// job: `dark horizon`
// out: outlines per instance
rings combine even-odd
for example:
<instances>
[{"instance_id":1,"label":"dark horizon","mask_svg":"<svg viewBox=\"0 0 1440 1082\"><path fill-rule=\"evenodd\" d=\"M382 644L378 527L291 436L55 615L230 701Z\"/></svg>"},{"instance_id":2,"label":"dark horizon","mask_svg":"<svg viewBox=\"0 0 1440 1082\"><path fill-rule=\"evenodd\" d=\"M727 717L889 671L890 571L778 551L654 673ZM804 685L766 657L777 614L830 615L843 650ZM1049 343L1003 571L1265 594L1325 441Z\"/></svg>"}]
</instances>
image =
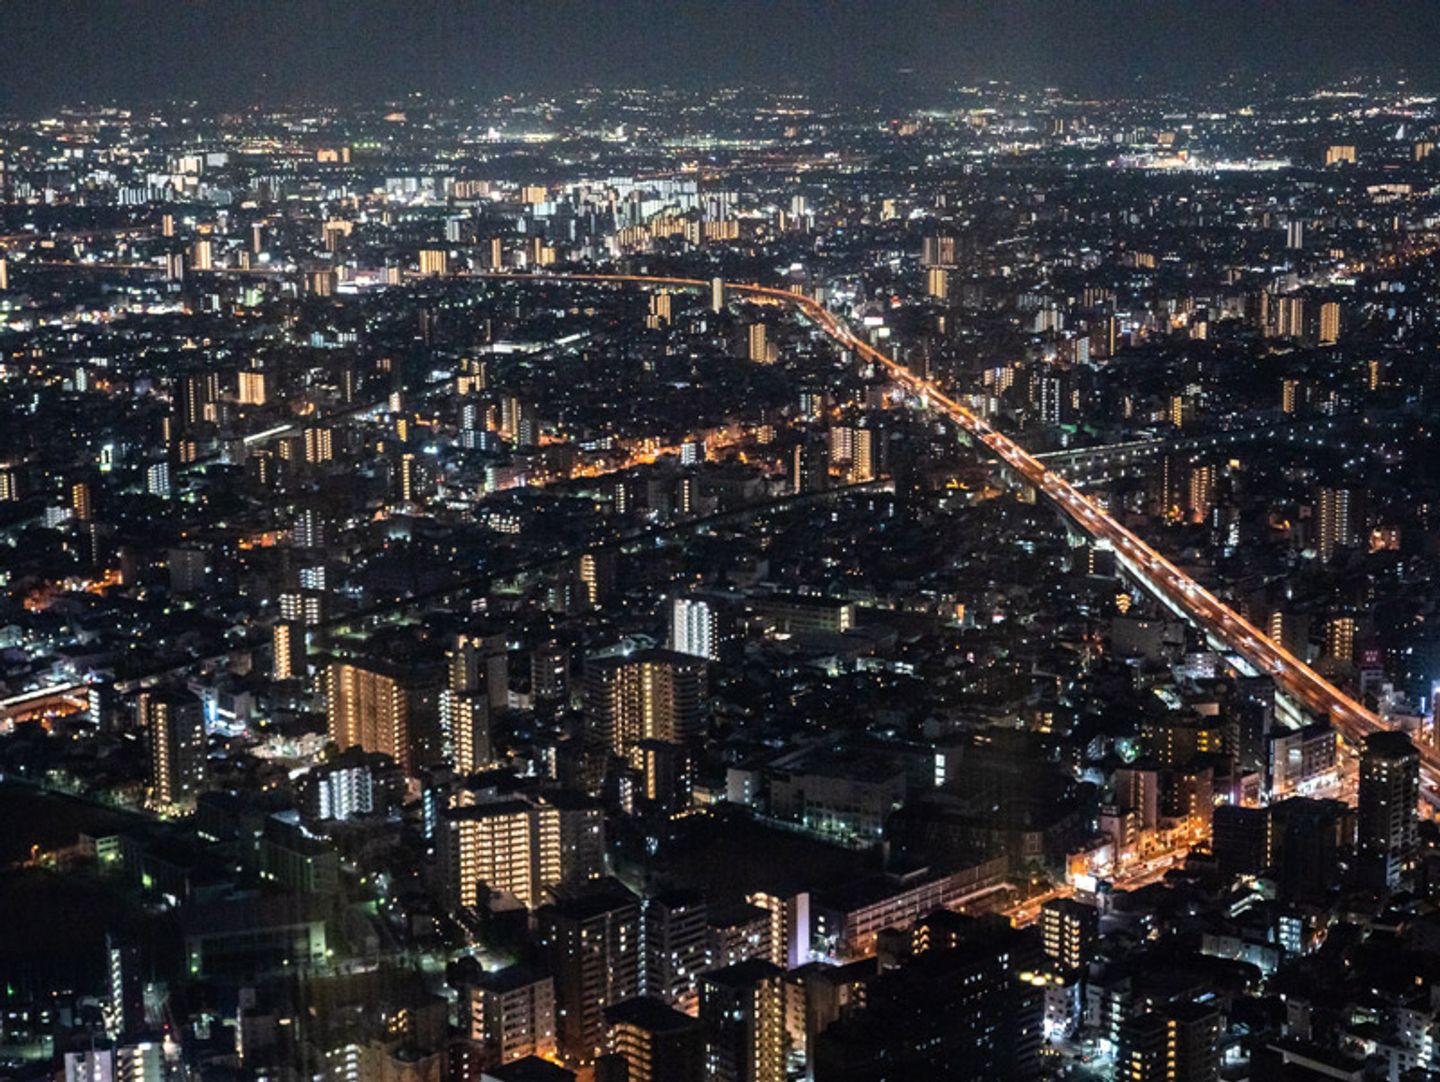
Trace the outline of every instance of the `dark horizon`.
<instances>
[{"instance_id":1,"label":"dark horizon","mask_svg":"<svg viewBox=\"0 0 1440 1082\"><path fill-rule=\"evenodd\" d=\"M1098 94L1200 90L1230 75L1277 77L1290 88L1383 71L1428 90L1440 85L1440 51L1433 49L1436 7L1425 0L1384 0L1363 5L1332 0L1198 0L1019 0L1007 4L904 1L886 4L743 0L683 6L649 0L614 0L606 5L563 0L537 5L398 3L388 0L295 4L280 0L184 5L172 0L24 0L7 6L8 65L0 74L0 112L22 113L85 102L136 105L187 98L216 107L385 101L414 92L439 96L563 91L578 86L819 85L844 98L912 97L958 81L993 79Z\"/></svg>"}]
</instances>

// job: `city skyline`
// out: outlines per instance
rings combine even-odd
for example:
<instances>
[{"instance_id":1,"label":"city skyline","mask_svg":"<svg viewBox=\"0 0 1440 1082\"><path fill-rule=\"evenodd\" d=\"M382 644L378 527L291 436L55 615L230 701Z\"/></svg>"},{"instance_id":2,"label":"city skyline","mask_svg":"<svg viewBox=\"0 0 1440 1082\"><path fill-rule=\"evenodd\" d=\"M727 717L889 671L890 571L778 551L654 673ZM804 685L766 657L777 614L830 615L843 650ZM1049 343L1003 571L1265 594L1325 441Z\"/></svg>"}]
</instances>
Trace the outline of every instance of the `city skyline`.
<instances>
[{"instance_id":1,"label":"city skyline","mask_svg":"<svg viewBox=\"0 0 1440 1082\"><path fill-rule=\"evenodd\" d=\"M138 3L24 9L0 120L0 913L0 1076L23 1082L971 1082L1435 1082L1440 1065L1440 151L1440 95L1426 91L1422 4L905 4L169 5Z\"/></svg>"}]
</instances>

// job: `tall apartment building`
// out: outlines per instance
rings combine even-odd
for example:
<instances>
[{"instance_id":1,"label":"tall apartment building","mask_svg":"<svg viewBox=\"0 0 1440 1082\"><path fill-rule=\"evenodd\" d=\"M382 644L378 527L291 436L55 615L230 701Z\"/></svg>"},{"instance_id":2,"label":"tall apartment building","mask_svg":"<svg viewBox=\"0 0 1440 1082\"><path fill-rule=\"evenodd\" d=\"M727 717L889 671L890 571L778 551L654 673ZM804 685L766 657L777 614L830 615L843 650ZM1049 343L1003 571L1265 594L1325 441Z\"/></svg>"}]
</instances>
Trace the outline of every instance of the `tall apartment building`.
<instances>
[{"instance_id":1,"label":"tall apartment building","mask_svg":"<svg viewBox=\"0 0 1440 1082\"><path fill-rule=\"evenodd\" d=\"M785 1020L785 972L768 961L753 959L706 973L701 978L700 1017L705 1043L706 1077L713 1082L785 1082L787 1043Z\"/></svg>"},{"instance_id":2,"label":"tall apartment building","mask_svg":"<svg viewBox=\"0 0 1440 1082\"><path fill-rule=\"evenodd\" d=\"M605 1051L606 1029L604 1010L640 993L640 899L615 879L602 879L574 891L568 891L537 912L538 937L555 983L558 1046L562 1058L571 1066L586 1067Z\"/></svg>"},{"instance_id":3,"label":"tall apartment building","mask_svg":"<svg viewBox=\"0 0 1440 1082\"><path fill-rule=\"evenodd\" d=\"M390 756L408 774L418 767L439 762L442 754L438 710L439 674L427 668L403 668L379 661L335 662L328 667L325 682L329 738L343 751L353 747Z\"/></svg>"},{"instance_id":4,"label":"tall apartment building","mask_svg":"<svg viewBox=\"0 0 1440 1082\"><path fill-rule=\"evenodd\" d=\"M538 974L523 966L511 966L503 969L481 973L476 981L464 987L461 993L461 1022L469 1038L483 1046L487 1062L501 1065L529 1056L552 1060L557 1053L554 983L550 976Z\"/></svg>"},{"instance_id":5,"label":"tall apartment building","mask_svg":"<svg viewBox=\"0 0 1440 1082\"><path fill-rule=\"evenodd\" d=\"M447 869L454 903L462 909L481 906L487 891L508 895L532 910L545 900L545 892L556 885L579 883L600 876L604 870L605 841L603 808L587 798L557 791L534 799L522 797L489 801L451 808L447 813Z\"/></svg>"},{"instance_id":6,"label":"tall apartment building","mask_svg":"<svg viewBox=\"0 0 1440 1082\"><path fill-rule=\"evenodd\" d=\"M138 721L145 732L150 753L150 805L157 810L189 810L204 785L206 773L206 737L202 704L196 696L186 691L174 689L154 689L141 692L137 700Z\"/></svg>"},{"instance_id":7,"label":"tall apartment building","mask_svg":"<svg viewBox=\"0 0 1440 1082\"><path fill-rule=\"evenodd\" d=\"M647 650L625 657L589 661L585 671L585 712L592 733L617 755L625 756L634 744L644 739L686 744L700 733L707 688L706 661L693 656L665 650Z\"/></svg>"},{"instance_id":8,"label":"tall apartment building","mask_svg":"<svg viewBox=\"0 0 1440 1082\"><path fill-rule=\"evenodd\" d=\"M702 1032L698 1020L650 996L642 996L608 1007L605 1012L607 1054L624 1063L626 1082L703 1082L705 1077Z\"/></svg>"},{"instance_id":9,"label":"tall apartment building","mask_svg":"<svg viewBox=\"0 0 1440 1082\"><path fill-rule=\"evenodd\" d=\"M1418 752L1406 734L1397 732L1376 732L1367 736L1361 753L1357 810L1358 857L1361 870L1371 884L1383 891L1398 888L1414 869L1419 855L1418 806L1420 791L1420 761Z\"/></svg>"},{"instance_id":10,"label":"tall apartment building","mask_svg":"<svg viewBox=\"0 0 1440 1082\"><path fill-rule=\"evenodd\" d=\"M698 1008L699 977L710 965L710 940L709 909L702 894L697 891L675 889L647 898L643 905L643 989L646 994L689 1014L694 1014Z\"/></svg>"}]
</instances>

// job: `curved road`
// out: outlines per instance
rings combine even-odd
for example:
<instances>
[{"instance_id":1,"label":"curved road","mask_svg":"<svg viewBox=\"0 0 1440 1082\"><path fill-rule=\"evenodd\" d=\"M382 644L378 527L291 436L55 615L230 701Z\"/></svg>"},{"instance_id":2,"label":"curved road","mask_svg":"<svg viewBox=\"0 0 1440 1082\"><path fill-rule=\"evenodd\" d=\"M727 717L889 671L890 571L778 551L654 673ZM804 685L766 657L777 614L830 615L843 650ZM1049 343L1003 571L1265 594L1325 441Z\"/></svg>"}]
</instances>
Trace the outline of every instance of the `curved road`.
<instances>
[{"instance_id":1,"label":"curved road","mask_svg":"<svg viewBox=\"0 0 1440 1082\"><path fill-rule=\"evenodd\" d=\"M1248 660L1259 671L1271 676L1281 690L1315 714L1327 716L1340 735L1357 745L1367 735L1387 727L1376 714L1326 680L1199 584L1056 472L932 382L922 379L857 335L842 319L809 296L773 287L726 282L726 292L789 306L803 314L833 341L886 370L897 383L985 445L1022 478L1060 508L1087 534L1106 541L1156 595L1184 614L1226 648ZM451 271L444 277L512 280L537 283L594 282L655 288L710 289L711 281L698 278L596 273L541 273L502 271ZM1440 753L1428 745L1416 744L1422 766L1422 787L1429 796L1440 793ZM93 269L155 270L148 265L105 266ZM408 271L407 280L427 277Z\"/></svg>"},{"instance_id":2,"label":"curved road","mask_svg":"<svg viewBox=\"0 0 1440 1082\"><path fill-rule=\"evenodd\" d=\"M1278 687L1312 712L1327 717L1342 736L1357 745L1366 735L1388 728L1380 718L1264 634L1056 472L929 380L923 380L855 334L839 317L808 296L762 285L726 283L727 292L790 305L814 322L833 341L886 370L897 383L984 444L1022 478L1062 509L1088 535L1107 541L1156 594L1189 617L1211 637L1274 679ZM543 281L591 281L664 288L708 289L712 283L701 279L639 275L561 274L548 275L519 272L458 272L452 276ZM1425 790L1440 791L1440 754L1428 746L1418 744Z\"/></svg>"}]
</instances>

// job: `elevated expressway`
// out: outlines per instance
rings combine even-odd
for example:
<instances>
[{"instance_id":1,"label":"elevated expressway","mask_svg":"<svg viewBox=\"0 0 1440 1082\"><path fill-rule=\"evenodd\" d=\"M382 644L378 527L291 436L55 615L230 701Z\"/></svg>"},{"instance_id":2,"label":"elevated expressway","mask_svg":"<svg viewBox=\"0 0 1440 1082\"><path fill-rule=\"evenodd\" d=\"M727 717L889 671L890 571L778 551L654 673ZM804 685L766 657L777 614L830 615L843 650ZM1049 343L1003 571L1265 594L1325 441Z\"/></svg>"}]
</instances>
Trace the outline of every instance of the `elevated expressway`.
<instances>
[{"instance_id":1,"label":"elevated expressway","mask_svg":"<svg viewBox=\"0 0 1440 1082\"><path fill-rule=\"evenodd\" d=\"M919 377L860 337L838 316L812 297L779 288L726 282L726 294L791 307L837 344L880 368L924 406L935 410L989 449L1019 477L1056 505L1087 535L1109 544L1132 577L1171 609L1200 628L1215 648L1240 657L1255 673L1271 676L1282 696L1318 717L1326 717L1344 739L1357 746L1366 735L1387 728L1379 717L1326 680L1199 584L1058 473L935 384ZM708 290L713 283L706 279L628 274L572 273L534 273L526 271L453 271L445 277L506 280L534 284L577 282L691 290ZM1440 801L1440 753L1427 745L1416 744L1422 763L1422 788L1428 801ZM130 265L127 270L155 270L151 266ZM406 277L415 280L426 277L411 271Z\"/></svg>"},{"instance_id":2,"label":"elevated expressway","mask_svg":"<svg viewBox=\"0 0 1440 1082\"><path fill-rule=\"evenodd\" d=\"M1130 575L1171 609L1200 628L1214 647L1243 659L1254 672L1272 677L1280 693L1317 717L1326 717L1344 739L1357 746L1368 734L1387 728L1379 716L1330 683L1207 590L1055 471L960 402L943 392L933 381L922 379L857 335L844 321L813 298L781 289L749 284L726 283L727 293L789 306L811 321L835 343L880 368L926 407L934 409L988 448L1018 476L1051 501L1085 533L1109 544ZM594 281L654 288L707 289L712 283L699 279L635 275L561 274L550 276L510 272L472 272L469 276L535 281ZM1429 800L1440 792L1440 754L1428 746L1416 744L1422 761L1422 788Z\"/></svg>"}]
</instances>

